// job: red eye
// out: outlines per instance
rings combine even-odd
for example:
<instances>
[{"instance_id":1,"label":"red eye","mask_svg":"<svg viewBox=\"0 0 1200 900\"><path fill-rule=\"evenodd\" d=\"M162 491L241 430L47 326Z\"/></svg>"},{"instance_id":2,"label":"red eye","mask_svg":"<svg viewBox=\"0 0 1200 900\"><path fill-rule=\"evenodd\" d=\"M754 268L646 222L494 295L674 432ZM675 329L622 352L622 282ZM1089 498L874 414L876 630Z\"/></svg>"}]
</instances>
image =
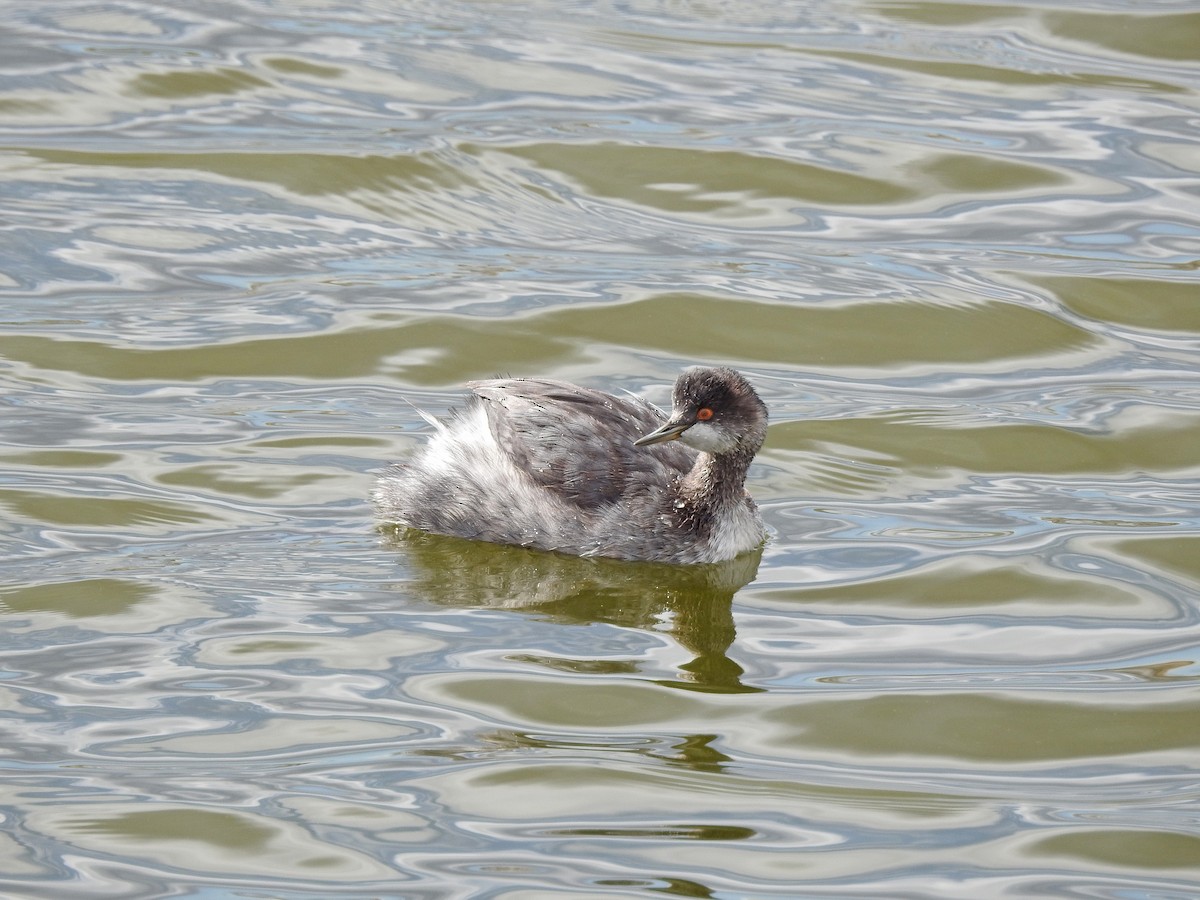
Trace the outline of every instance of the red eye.
<instances>
[{"instance_id":1,"label":"red eye","mask_svg":"<svg viewBox=\"0 0 1200 900\"><path fill-rule=\"evenodd\" d=\"M705 407L698 410L696 416L697 421L707 421L713 418L714 414L713 409Z\"/></svg>"}]
</instances>

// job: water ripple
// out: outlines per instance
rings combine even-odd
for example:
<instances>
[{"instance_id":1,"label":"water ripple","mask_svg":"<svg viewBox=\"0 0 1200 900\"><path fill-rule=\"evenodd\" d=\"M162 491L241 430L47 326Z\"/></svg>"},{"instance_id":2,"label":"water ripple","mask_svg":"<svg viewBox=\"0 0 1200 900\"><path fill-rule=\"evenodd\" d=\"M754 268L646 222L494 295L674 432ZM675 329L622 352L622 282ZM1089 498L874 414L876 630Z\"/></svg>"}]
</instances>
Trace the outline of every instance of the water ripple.
<instances>
[{"instance_id":1,"label":"water ripple","mask_svg":"<svg viewBox=\"0 0 1200 900\"><path fill-rule=\"evenodd\" d=\"M0 686L6 752L0 884L12 898L267 894L289 900L357 894L415 897L585 896L1194 897L1197 880L1195 690L1200 667L1195 355L1197 13L1186 2L1059 4L532 3L515 16L479 3L167 4L62 0L8 11L0 123L6 218L0 225L0 613L6 639ZM749 479L773 535L763 554L708 571L630 566L376 531L367 500L374 471L424 440L417 407L437 413L462 402L461 382L498 373L548 374L666 402L679 366L703 360L743 367L771 407L771 433Z\"/></svg>"}]
</instances>

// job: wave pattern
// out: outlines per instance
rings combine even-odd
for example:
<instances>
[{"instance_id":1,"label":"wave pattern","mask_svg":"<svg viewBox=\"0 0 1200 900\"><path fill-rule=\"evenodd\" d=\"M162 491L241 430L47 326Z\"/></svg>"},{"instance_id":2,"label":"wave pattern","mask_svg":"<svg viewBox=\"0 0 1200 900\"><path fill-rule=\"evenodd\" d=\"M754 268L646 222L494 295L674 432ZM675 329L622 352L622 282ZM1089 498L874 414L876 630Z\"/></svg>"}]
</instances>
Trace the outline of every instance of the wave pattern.
<instances>
[{"instance_id":1,"label":"wave pattern","mask_svg":"<svg viewBox=\"0 0 1200 900\"><path fill-rule=\"evenodd\" d=\"M518 13L474 1L162 4L58 0L9 9L1 42L0 403L0 725L4 730L0 887L11 898L331 896L1194 897L1200 880L1196 777L1200 618L1196 260L1200 17L1187 2L999 3L532 3ZM705 572L589 561L375 530L366 500L374 470L418 444L422 409L453 406L463 381L499 373L555 375L665 400L676 370L699 360L743 368L770 404L773 427L750 480L773 533L764 554Z\"/></svg>"}]
</instances>

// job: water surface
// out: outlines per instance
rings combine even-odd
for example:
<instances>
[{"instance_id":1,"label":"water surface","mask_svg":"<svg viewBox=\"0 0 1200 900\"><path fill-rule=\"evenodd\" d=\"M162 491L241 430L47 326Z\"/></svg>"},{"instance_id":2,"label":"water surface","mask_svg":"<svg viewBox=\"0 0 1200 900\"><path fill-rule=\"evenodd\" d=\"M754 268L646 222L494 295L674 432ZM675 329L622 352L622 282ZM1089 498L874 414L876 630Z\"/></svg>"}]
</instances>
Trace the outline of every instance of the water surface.
<instances>
[{"instance_id":1,"label":"water surface","mask_svg":"<svg viewBox=\"0 0 1200 900\"><path fill-rule=\"evenodd\" d=\"M517 9L477 2L50 2L3 7L0 155L5 213L0 233L0 699L4 739L0 884L11 898L202 897L1194 897L1200 890L1197 765L1200 736L1200 399L1197 261L1200 250L1200 14L1187 2L538 3ZM377 531L366 497L378 468L418 447L426 427L413 405L439 412L459 402L461 382L498 373L551 375L666 402L677 370L696 361L737 365L771 406L771 433L749 480L773 534L763 553L716 568L646 567Z\"/></svg>"}]
</instances>

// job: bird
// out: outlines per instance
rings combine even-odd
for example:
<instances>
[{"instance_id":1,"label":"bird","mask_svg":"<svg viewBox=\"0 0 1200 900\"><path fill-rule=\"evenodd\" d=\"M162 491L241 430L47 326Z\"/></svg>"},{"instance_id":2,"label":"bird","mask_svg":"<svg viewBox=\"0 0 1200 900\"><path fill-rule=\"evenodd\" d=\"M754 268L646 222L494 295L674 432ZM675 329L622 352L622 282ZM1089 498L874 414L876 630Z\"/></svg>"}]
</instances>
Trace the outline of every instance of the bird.
<instances>
[{"instance_id":1,"label":"bird","mask_svg":"<svg viewBox=\"0 0 1200 900\"><path fill-rule=\"evenodd\" d=\"M470 394L464 407L442 420L418 410L434 429L431 438L410 460L388 466L378 478L372 496L381 520L390 526L575 555L684 564L719 563L761 547L767 537L763 519L744 486L749 466L766 439L768 409L747 379L731 367L686 368L675 381L669 417L641 397L624 397L550 378L504 378L468 382Z\"/></svg>"}]
</instances>

